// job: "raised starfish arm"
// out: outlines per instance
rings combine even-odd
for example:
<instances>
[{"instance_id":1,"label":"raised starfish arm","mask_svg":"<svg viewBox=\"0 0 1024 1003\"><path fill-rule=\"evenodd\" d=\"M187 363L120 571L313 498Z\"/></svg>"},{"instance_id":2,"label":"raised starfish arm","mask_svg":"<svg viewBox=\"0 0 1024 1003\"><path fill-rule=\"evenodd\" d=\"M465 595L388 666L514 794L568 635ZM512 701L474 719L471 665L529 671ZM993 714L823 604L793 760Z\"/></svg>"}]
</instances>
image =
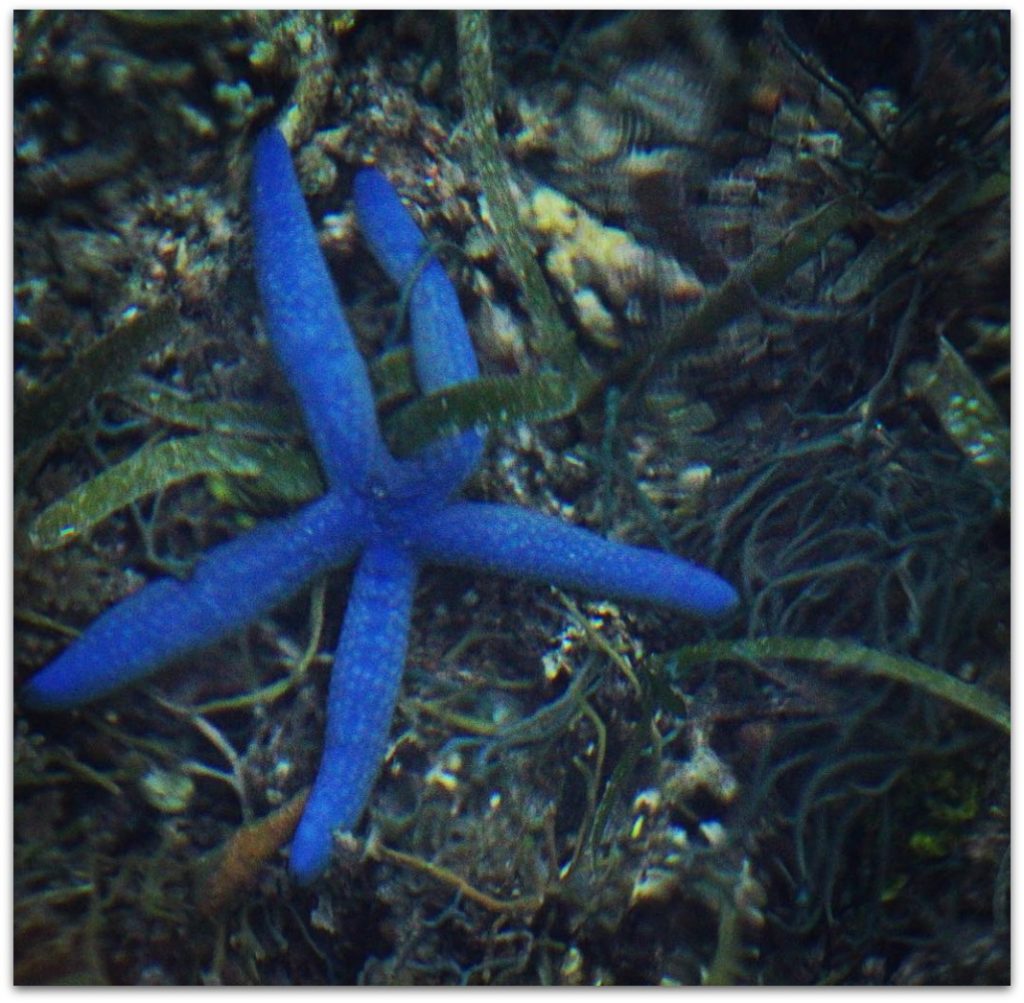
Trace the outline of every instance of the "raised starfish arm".
<instances>
[{"instance_id":1,"label":"raised starfish arm","mask_svg":"<svg viewBox=\"0 0 1024 1003\"><path fill-rule=\"evenodd\" d=\"M495 504L465 502L452 504L425 517L411 547L423 561L471 567L521 578L535 579L604 596L647 601L703 615L723 613L736 604L738 597L733 587L708 570L669 554L610 541L589 531L519 507Z\"/></svg>"},{"instance_id":2,"label":"raised starfish arm","mask_svg":"<svg viewBox=\"0 0 1024 1003\"><path fill-rule=\"evenodd\" d=\"M213 549L201 559L189 580L165 579L150 583L103 614L53 662L31 678L21 694L25 706L46 710L70 709L152 673L180 654L214 642L292 595L315 574L349 560L361 542L367 517L363 504L353 497L331 494L284 519L264 523L252 531Z\"/></svg>"},{"instance_id":3,"label":"raised starfish arm","mask_svg":"<svg viewBox=\"0 0 1024 1003\"><path fill-rule=\"evenodd\" d=\"M361 230L377 260L400 290L418 273L409 300L415 366L420 389L428 393L478 376L478 365L454 287L437 259L431 255L424 260L428 247L426 240L388 179L377 169L364 169L356 175L353 188L355 206Z\"/></svg>"},{"instance_id":4,"label":"raised starfish arm","mask_svg":"<svg viewBox=\"0 0 1024 1003\"><path fill-rule=\"evenodd\" d=\"M366 549L354 577L330 683L323 754L317 777L292 844L290 866L297 879L305 883L320 875L329 860L334 829L352 829L359 819L386 752L390 726L403 668L417 567L406 553L380 541Z\"/></svg>"},{"instance_id":5,"label":"raised starfish arm","mask_svg":"<svg viewBox=\"0 0 1024 1003\"><path fill-rule=\"evenodd\" d=\"M479 371L474 349L462 314L456 291L440 263L428 251L427 242L387 178L377 169L364 169L357 174L354 184L354 201L362 233L380 265L401 290L414 280L408 299L414 364L420 389L428 393L475 378ZM449 490L454 490L476 466L482 453L483 436L471 429L432 446L423 455L436 480Z\"/></svg>"},{"instance_id":6,"label":"raised starfish arm","mask_svg":"<svg viewBox=\"0 0 1024 1003\"><path fill-rule=\"evenodd\" d=\"M255 148L252 182L252 216L255 235L256 274L273 347L289 381L299 397L309 433L330 484L363 487L373 465L384 449L376 418L374 400L365 364L357 348L317 241L285 140L277 129L269 128L260 135Z\"/></svg>"}]
</instances>

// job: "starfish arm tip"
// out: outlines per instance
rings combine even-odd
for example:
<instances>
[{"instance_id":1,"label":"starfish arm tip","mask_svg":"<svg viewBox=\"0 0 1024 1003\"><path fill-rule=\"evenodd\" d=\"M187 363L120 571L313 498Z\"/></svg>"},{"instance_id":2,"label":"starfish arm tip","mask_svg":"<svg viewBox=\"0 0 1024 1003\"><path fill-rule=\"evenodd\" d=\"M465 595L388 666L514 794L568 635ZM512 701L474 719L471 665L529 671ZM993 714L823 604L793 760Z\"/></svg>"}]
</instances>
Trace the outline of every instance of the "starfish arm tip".
<instances>
[{"instance_id":1,"label":"starfish arm tip","mask_svg":"<svg viewBox=\"0 0 1024 1003\"><path fill-rule=\"evenodd\" d=\"M354 199L361 230L373 254L395 284L402 287L414 282L408 297L415 369L420 388L428 393L477 377L479 367L454 286L437 259L430 254L427 241L386 176L374 167L359 171L354 182ZM459 486L478 464L483 450L483 436L474 430L433 443L419 458L430 468L433 483L447 494Z\"/></svg>"},{"instance_id":2,"label":"starfish arm tip","mask_svg":"<svg viewBox=\"0 0 1024 1003\"><path fill-rule=\"evenodd\" d=\"M410 614L417 568L415 562L403 551L380 542L370 545L359 562L353 583L330 682L323 754L317 776L292 844L290 869L302 884L315 879L329 863L333 831L352 829L358 822L384 758L404 663Z\"/></svg>"},{"instance_id":3,"label":"starfish arm tip","mask_svg":"<svg viewBox=\"0 0 1024 1003\"><path fill-rule=\"evenodd\" d=\"M353 196L360 227L378 262L396 285L401 286L413 275L427 246L426 240L389 180L378 168L363 168L357 173L353 183Z\"/></svg>"},{"instance_id":4,"label":"starfish arm tip","mask_svg":"<svg viewBox=\"0 0 1024 1003\"><path fill-rule=\"evenodd\" d=\"M365 508L355 500L328 495L286 518L265 524L206 553L188 581L166 578L153 581L106 611L52 662L30 679L20 694L25 707L36 710L66 710L94 700L149 675L186 652L209 645L296 592L312 576L349 558L361 539Z\"/></svg>"},{"instance_id":5,"label":"starfish arm tip","mask_svg":"<svg viewBox=\"0 0 1024 1003\"><path fill-rule=\"evenodd\" d=\"M307 809L294 835L289 852L289 871L298 884L308 886L327 869L333 845L333 827L329 821L309 813Z\"/></svg>"},{"instance_id":6,"label":"starfish arm tip","mask_svg":"<svg viewBox=\"0 0 1024 1003\"><path fill-rule=\"evenodd\" d=\"M354 200L362 232L375 257L397 286L402 287L413 281L409 302L416 371L421 390L430 392L475 378L480 371L454 286L437 258L431 254L428 242L388 179L376 168L361 170L354 181Z\"/></svg>"},{"instance_id":7,"label":"starfish arm tip","mask_svg":"<svg viewBox=\"0 0 1024 1003\"><path fill-rule=\"evenodd\" d=\"M375 454L384 449L377 422L373 396L365 362L359 353L325 261L285 142L279 131L271 127L260 135L254 151L251 206L256 275L271 341L279 361L302 406L308 431L331 484L363 482Z\"/></svg>"},{"instance_id":8,"label":"starfish arm tip","mask_svg":"<svg viewBox=\"0 0 1024 1003\"><path fill-rule=\"evenodd\" d=\"M675 556L608 540L590 531L517 506L480 503L458 503L447 506L424 521L415 541L422 558L447 564L463 565L620 598L651 602L704 616L721 615L735 606L739 598L735 589L714 573Z\"/></svg>"}]
</instances>

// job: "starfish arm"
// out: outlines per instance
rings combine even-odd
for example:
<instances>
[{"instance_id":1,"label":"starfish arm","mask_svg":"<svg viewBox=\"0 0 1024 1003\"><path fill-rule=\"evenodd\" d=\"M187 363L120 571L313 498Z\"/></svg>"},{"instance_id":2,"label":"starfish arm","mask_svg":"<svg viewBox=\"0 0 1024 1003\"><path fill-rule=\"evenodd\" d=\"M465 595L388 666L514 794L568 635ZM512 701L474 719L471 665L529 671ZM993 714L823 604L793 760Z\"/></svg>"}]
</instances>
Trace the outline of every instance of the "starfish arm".
<instances>
[{"instance_id":1,"label":"starfish arm","mask_svg":"<svg viewBox=\"0 0 1024 1003\"><path fill-rule=\"evenodd\" d=\"M365 551L354 577L329 688L324 749L317 777L292 844L290 866L295 877L305 884L318 876L328 864L334 829L350 830L358 822L385 754L405 656L410 615L417 568L409 554L386 543L375 543Z\"/></svg>"},{"instance_id":2,"label":"starfish arm","mask_svg":"<svg viewBox=\"0 0 1024 1003\"><path fill-rule=\"evenodd\" d=\"M340 495L328 495L285 519L264 523L249 533L218 546L201 559L189 580L162 579L147 585L104 613L52 663L31 678L22 693L24 704L35 709L60 710L76 707L150 674L178 656L218 640L290 596L315 574L350 559L361 540L367 517L363 503Z\"/></svg>"},{"instance_id":3,"label":"starfish arm","mask_svg":"<svg viewBox=\"0 0 1024 1003\"><path fill-rule=\"evenodd\" d=\"M354 182L354 199L361 230L377 260L396 285L403 288L415 278L409 297L410 321L414 362L420 390L427 393L476 378L480 371L455 289L440 263L428 251L427 242L387 178L377 169L365 169L358 173ZM441 479L453 491L479 463L484 438L476 431L468 431L427 448L425 453Z\"/></svg>"},{"instance_id":4,"label":"starfish arm","mask_svg":"<svg viewBox=\"0 0 1024 1003\"><path fill-rule=\"evenodd\" d=\"M322 254L293 168L289 150L280 132L272 127L261 134L256 144L252 181L252 214L255 237L256 276L275 352L301 404L309 433L330 484L364 487L373 462L384 449L376 418L374 400L365 364L358 351Z\"/></svg>"},{"instance_id":5,"label":"starfish arm","mask_svg":"<svg viewBox=\"0 0 1024 1003\"><path fill-rule=\"evenodd\" d=\"M438 261L431 255L424 263L423 256L429 251L426 240L388 179L377 169L363 169L354 180L354 199L361 230L380 265L400 289L419 272L409 298L415 367L420 388L427 393L475 378L478 374L478 365L454 287Z\"/></svg>"},{"instance_id":6,"label":"starfish arm","mask_svg":"<svg viewBox=\"0 0 1024 1003\"><path fill-rule=\"evenodd\" d=\"M647 601L703 615L722 613L733 607L739 598L731 586L710 571L666 553L622 544L529 510L514 506L480 503L456 503L431 513L422 521L412 547L423 561L462 566L547 582L610 597Z\"/></svg>"}]
</instances>

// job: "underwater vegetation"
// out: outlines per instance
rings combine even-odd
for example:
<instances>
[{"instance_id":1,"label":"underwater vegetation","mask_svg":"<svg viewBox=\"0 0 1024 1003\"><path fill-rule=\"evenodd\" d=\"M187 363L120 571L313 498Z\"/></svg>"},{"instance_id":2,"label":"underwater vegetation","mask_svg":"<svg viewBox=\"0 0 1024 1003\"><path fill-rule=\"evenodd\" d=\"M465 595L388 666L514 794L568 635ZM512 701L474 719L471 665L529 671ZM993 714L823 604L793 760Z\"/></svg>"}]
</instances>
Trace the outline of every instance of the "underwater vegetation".
<instances>
[{"instance_id":1,"label":"underwater vegetation","mask_svg":"<svg viewBox=\"0 0 1024 1003\"><path fill-rule=\"evenodd\" d=\"M15 708L15 977L20 983L427 984L997 983L1008 981L1009 27L1005 14L459 14L28 12L15 17L15 670L21 685L106 610L153 579L189 576L201 555L324 494L324 474L258 316L247 193L254 137L273 121L287 138L323 253L348 311L389 449L406 457L447 436L491 430L467 496L522 505L630 544L692 556L738 586L740 606L713 624L472 573L426 569L417 587L407 664L380 776L361 825L336 842L324 877L304 889L289 879L287 849L316 771L330 665L349 591L347 576L325 575L247 628L139 686L63 716ZM369 163L392 179L455 285L484 375L419 397L404 333L409 291L395 299L364 247L347 193Z\"/></svg>"}]
</instances>

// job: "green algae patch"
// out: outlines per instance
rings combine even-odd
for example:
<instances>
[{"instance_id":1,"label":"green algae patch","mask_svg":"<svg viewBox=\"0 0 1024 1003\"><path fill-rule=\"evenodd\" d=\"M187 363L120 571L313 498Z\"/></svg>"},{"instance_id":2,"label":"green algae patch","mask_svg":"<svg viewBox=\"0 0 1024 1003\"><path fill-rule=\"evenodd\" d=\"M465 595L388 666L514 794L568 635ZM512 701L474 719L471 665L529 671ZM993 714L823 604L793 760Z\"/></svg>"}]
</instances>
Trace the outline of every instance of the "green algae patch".
<instances>
[{"instance_id":1,"label":"green algae patch","mask_svg":"<svg viewBox=\"0 0 1024 1003\"><path fill-rule=\"evenodd\" d=\"M125 506L194 476L227 473L242 477L258 477L264 469L260 459L267 453L259 443L237 443L216 434L207 434L184 438L178 438L143 447L127 459L105 470L44 510L29 529L30 540L36 548L46 550L60 547L73 540Z\"/></svg>"},{"instance_id":2,"label":"green algae patch","mask_svg":"<svg viewBox=\"0 0 1024 1003\"><path fill-rule=\"evenodd\" d=\"M436 439L479 427L495 428L508 426L522 421L537 422L564 416L575 410L577 399L571 384L559 374L548 372L513 376L485 377L452 386L425 396L392 415L385 423L385 429L400 455L407 456Z\"/></svg>"},{"instance_id":3,"label":"green algae patch","mask_svg":"<svg viewBox=\"0 0 1024 1003\"><path fill-rule=\"evenodd\" d=\"M369 363L368 368L370 379L378 409L392 406L414 396L416 392L416 384L411 351L407 344L383 353Z\"/></svg>"},{"instance_id":4,"label":"green algae patch","mask_svg":"<svg viewBox=\"0 0 1024 1003\"><path fill-rule=\"evenodd\" d=\"M686 646L665 657L667 663L674 671L700 663L718 660L740 661L757 666L758 662L768 659L818 663L826 673L845 668L907 684L977 715L1005 732L1010 732L1010 711L1008 705L996 695L967 684L947 673L912 659L896 656L851 642L822 639L791 637L769 637L757 639L713 641Z\"/></svg>"},{"instance_id":5,"label":"green algae patch","mask_svg":"<svg viewBox=\"0 0 1024 1003\"><path fill-rule=\"evenodd\" d=\"M907 368L905 384L909 396L923 398L933 411L949 437L957 447L998 491L1008 490L1010 475L1010 434L995 402L981 381L949 341L940 336L938 357L934 363L915 362Z\"/></svg>"},{"instance_id":6,"label":"green algae patch","mask_svg":"<svg viewBox=\"0 0 1024 1003\"><path fill-rule=\"evenodd\" d=\"M29 397L16 408L14 423L16 452L20 452L61 428L65 421L101 391L115 387L137 371L140 362L148 355L175 339L179 329L176 311L171 303L163 302L145 312L134 311L108 335L100 339L80 354L70 368L42 389Z\"/></svg>"},{"instance_id":7,"label":"green algae patch","mask_svg":"<svg viewBox=\"0 0 1024 1003\"><path fill-rule=\"evenodd\" d=\"M261 437L299 434L302 424L285 409L234 401L196 401L157 382L139 377L120 390L118 395L136 409L168 424L203 432L217 432L223 434Z\"/></svg>"},{"instance_id":8,"label":"green algae patch","mask_svg":"<svg viewBox=\"0 0 1024 1003\"><path fill-rule=\"evenodd\" d=\"M300 505L322 495L326 489L316 458L309 449L275 442L237 442L237 450L253 459L259 465L259 473L253 477L247 473L240 475L229 469L222 469L206 476L207 489L222 503L254 513L271 514L283 508Z\"/></svg>"}]
</instances>

